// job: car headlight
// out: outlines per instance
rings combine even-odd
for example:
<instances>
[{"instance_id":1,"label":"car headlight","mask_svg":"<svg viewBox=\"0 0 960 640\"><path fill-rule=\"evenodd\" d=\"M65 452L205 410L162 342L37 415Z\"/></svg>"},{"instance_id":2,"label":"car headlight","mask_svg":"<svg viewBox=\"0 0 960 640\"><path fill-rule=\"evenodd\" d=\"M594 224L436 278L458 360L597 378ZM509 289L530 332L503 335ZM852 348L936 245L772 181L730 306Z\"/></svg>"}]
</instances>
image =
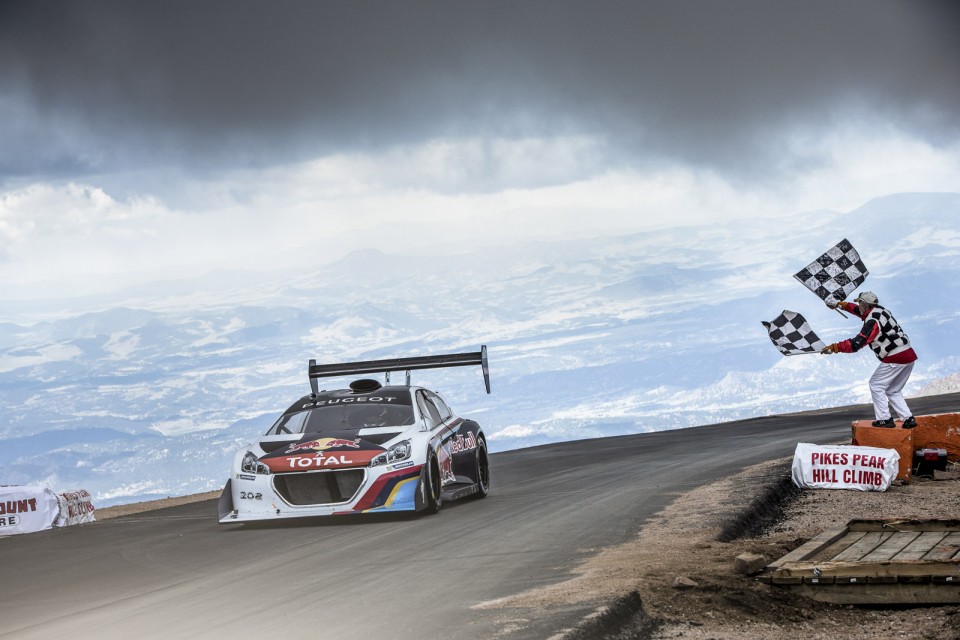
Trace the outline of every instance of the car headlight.
<instances>
[{"instance_id":1,"label":"car headlight","mask_svg":"<svg viewBox=\"0 0 960 640\"><path fill-rule=\"evenodd\" d=\"M243 458L241 465L241 469L243 472L250 473L268 475L271 473L269 467L259 461L256 455L248 451Z\"/></svg>"},{"instance_id":2,"label":"car headlight","mask_svg":"<svg viewBox=\"0 0 960 640\"><path fill-rule=\"evenodd\" d=\"M371 460L370 465L372 467L396 463L408 459L412 453L412 449L410 440L405 440L391 446L387 451L378 455Z\"/></svg>"}]
</instances>

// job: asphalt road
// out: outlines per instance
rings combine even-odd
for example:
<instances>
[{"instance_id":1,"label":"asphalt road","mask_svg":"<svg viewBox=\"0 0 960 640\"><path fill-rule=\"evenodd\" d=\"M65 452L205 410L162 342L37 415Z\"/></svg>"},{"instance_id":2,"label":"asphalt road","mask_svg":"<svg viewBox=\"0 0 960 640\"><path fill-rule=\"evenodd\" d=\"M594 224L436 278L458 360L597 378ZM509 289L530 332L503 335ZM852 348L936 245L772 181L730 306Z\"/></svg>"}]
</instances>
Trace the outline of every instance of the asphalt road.
<instances>
[{"instance_id":1,"label":"asphalt road","mask_svg":"<svg viewBox=\"0 0 960 640\"><path fill-rule=\"evenodd\" d=\"M23 640L56 638L141 639L255 637L362 639L548 638L591 610L592 606L547 612L471 609L474 604L565 580L588 553L632 538L645 521L680 494L754 464L792 454L797 442L829 443L850 438L850 420L871 415L866 405L813 413L761 418L705 427L559 444L495 454L491 457L492 490L489 498L448 504L436 516L311 520L280 526L218 526L214 500L74 527L0 539L0 638ZM960 393L912 400L911 406L917 414L957 411Z\"/></svg>"}]
</instances>

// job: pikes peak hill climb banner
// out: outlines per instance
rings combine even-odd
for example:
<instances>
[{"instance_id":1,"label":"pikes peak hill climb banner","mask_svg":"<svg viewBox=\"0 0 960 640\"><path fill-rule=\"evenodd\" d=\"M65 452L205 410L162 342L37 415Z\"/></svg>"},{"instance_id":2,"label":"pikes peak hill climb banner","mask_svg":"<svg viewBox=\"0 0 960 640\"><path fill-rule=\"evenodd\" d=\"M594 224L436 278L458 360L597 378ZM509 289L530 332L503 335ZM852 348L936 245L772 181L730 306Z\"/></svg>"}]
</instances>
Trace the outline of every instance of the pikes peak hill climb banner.
<instances>
[{"instance_id":1,"label":"pikes peak hill climb banner","mask_svg":"<svg viewBox=\"0 0 960 640\"><path fill-rule=\"evenodd\" d=\"M863 491L885 491L898 473L899 457L897 450L858 446L833 446L799 443L796 449L792 467L792 476L794 484L803 489L845 489Z\"/></svg>"}]
</instances>

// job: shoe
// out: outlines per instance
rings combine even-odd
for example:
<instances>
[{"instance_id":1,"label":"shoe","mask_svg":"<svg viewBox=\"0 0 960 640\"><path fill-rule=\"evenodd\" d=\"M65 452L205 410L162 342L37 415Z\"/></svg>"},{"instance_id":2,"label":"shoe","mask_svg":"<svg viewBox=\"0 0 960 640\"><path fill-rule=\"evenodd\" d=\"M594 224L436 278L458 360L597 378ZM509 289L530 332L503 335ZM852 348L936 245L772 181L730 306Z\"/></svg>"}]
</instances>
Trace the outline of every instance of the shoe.
<instances>
[{"instance_id":1,"label":"shoe","mask_svg":"<svg viewBox=\"0 0 960 640\"><path fill-rule=\"evenodd\" d=\"M912 415L904 420L902 424L902 428L909 429L915 428L918 425L916 420Z\"/></svg>"},{"instance_id":2,"label":"shoe","mask_svg":"<svg viewBox=\"0 0 960 640\"><path fill-rule=\"evenodd\" d=\"M893 428L896 426L893 419L887 419L885 420L876 420L871 423L873 427Z\"/></svg>"}]
</instances>

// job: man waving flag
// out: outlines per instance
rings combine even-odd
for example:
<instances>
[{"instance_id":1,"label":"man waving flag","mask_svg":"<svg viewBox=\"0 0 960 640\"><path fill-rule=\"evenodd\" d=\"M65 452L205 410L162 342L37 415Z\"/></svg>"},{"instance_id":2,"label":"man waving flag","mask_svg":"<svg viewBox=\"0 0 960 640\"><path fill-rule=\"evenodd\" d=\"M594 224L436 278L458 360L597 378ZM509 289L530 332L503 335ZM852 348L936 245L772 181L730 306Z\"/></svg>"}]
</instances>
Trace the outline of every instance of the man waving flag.
<instances>
[{"instance_id":1,"label":"man waving flag","mask_svg":"<svg viewBox=\"0 0 960 640\"><path fill-rule=\"evenodd\" d=\"M903 396L903 389L908 381L917 358L907 335L891 313L879 304L877 295L868 291L859 294L853 303L841 301L825 303L832 308L840 308L861 318L864 322L862 329L855 337L828 345L820 352L825 354L844 353L854 353L868 345L880 363L868 382L876 418L872 426L892 428L896 426L891 413L891 407L903 420L903 428L914 428L917 423Z\"/></svg>"}]
</instances>

